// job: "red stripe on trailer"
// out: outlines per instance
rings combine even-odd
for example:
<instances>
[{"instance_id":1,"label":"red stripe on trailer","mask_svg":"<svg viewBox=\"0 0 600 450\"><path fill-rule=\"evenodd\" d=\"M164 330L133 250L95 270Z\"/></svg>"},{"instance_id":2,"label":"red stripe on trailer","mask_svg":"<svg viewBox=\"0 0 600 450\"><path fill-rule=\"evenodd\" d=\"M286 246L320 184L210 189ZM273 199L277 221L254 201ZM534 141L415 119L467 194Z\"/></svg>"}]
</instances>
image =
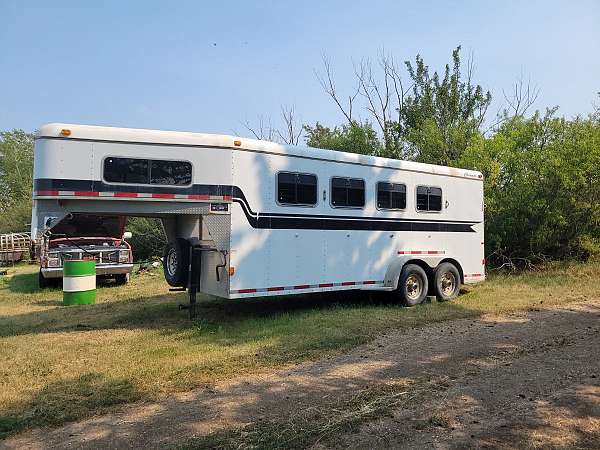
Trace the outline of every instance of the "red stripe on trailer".
<instances>
[{"instance_id":1,"label":"red stripe on trailer","mask_svg":"<svg viewBox=\"0 0 600 450\"><path fill-rule=\"evenodd\" d=\"M47 190L43 191L38 191L37 194L39 196L57 196L59 195L59 191L57 190Z\"/></svg>"},{"instance_id":2,"label":"red stripe on trailer","mask_svg":"<svg viewBox=\"0 0 600 450\"><path fill-rule=\"evenodd\" d=\"M98 197L100 193L97 191L78 191L74 192L75 197L76 196L94 197Z\"/></svg>"},{"instance_id":3,"label":"red stripe on trailer","mask_svg":"<svg viewBox=\"0 0 600 450\"><path fill-rule=\"evenodd\" d=\"M114 197L125 198L136 198L138 197L138 193L128 192L114 192L113 195Z\"/></svg>"},{"instance_id":4,"label":"red stripe on trailer","mask_svg":"<svg viewBox=\"0 0 600 450\"><path fill-rule=\"evenodd\" d=\"M237 294L251 293L272 292L279 291L300 290L304 289L327 288L338 286L373 285L379 283L383 283L383 281L367 280L365 281L360 281L356 282L352 281L348 281L339 283L322 283L313 285L305 284L301 285L297 285L286 287L281 286L265 288L247 289L233 290L230 292Z\"/></svg>"},{"instance_id":5,"label":"red stripe on trailer","mask_svg":"<svg viewBox=\"0 0 600 450\"><path fill-rule=\"evenodd\" d=\"M175 194L169 193L153 193L152 196L152 198L171 199L175 198Z\"/></svg>"},{"instance_id":6,"label":"red stripe on trailer","mask_svg":"<svg viewBox=\"0 0 600 450\"><path fill-rule=\"evenodd\" d=\"M189 197L189 199L200 200L209 200L210 198L210 196L209 195L199 194L191 194L187 197Z\"/></svg>"},{"instance_id":7,"label":"red stripe on trailer","mask_svg":"<svg viewBox=\"0 0 600 450\"><path fill-rule=\"evenodd\" d=\"M408 255L415 254L413 255L421 254L436 255L440 254L445 254L445 251L435 250L429 250L425 251L421 250L399 250L397 253L400 255Z\"/></svg>"},{"instance_id":8,"label":"red stripe on trailer","mask_svg":"<svg viewBox=\"0 0 600 450\"><path fill-rule=\"evenodd\" d=\"M232 196L226 195L224 197L223 195L223 200L226 201L230 201L232 200Z\"/></svg>"}]
</instances>

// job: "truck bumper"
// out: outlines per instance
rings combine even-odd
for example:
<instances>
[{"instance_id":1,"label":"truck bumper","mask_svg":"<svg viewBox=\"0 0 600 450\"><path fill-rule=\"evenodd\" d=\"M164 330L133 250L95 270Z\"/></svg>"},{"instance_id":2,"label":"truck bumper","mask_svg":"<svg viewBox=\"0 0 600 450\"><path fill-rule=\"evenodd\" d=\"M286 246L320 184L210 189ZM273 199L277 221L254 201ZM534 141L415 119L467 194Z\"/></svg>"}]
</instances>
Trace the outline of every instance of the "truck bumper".
<instances>
[{"instance_id":1,"label":"truck bumper","mask_svg":"<svg viewBox=\"0 0 600 450\"><path fill-rule=\"evenodd\" d=\"M133 268L133 264L106 264L96 266L96 275L103 275L126 274L131 273ZM62 278L63 274L63 270L62 266L57 268L41 268L41 272L44 278Z\"/></svg>"}]
</instances>

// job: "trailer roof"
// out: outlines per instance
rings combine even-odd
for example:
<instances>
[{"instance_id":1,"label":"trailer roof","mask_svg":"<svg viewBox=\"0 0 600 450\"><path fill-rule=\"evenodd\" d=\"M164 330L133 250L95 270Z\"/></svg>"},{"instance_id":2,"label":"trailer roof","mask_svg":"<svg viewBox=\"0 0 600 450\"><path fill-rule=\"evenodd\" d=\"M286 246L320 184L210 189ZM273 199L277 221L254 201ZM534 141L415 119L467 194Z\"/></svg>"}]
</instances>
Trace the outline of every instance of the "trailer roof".
<instances>
[{"instance_id":1,"label":"trailer roof","mask_svg":"<svg viewBox=\"0 0 600 450\"><path fill-rule=\"evenodd\" d=\"M366 155L300 146L284 145L272 142L228 135L144 129L111 127L57 123L52 123L41 126L37 134L37 138L54 138L99 141L141 143L198 147L216 147L254 151L332 161L420 172L479 180L483 180L482 174L477 171L372 156ZM62 130L69 130L68 135Z\"/></svg>"}]
</instances>

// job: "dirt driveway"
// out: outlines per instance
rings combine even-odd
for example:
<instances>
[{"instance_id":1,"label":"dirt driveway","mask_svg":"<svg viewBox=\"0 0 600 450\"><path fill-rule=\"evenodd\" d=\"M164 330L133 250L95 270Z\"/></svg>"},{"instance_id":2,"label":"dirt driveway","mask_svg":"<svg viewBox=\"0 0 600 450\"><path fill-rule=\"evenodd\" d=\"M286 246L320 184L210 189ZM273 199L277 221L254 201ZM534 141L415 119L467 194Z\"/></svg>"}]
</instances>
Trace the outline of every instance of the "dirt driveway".
<instances>
[{"instance_id":1,"label":"dirt driveway","mask_svg":"<svg viewBox=\"0 0 600 450\"><path fill-rule=\"evenodd\" d=\"M393 409L319 442L316 447L360 448L600 448L600 299L560 308L533 310L523 314L446 322L401 333L389 334L348 353L267 373L238 379L172 397L160 403L132 405L117 413L93 418L54 429L32 430L0 442L1 449L92 448L159 448L184 442L192 436L201 436L251 424L281 421L303 410L350 396L362 389L395 382L423 388L418 400Z\"/></svg>"}]
</instances>

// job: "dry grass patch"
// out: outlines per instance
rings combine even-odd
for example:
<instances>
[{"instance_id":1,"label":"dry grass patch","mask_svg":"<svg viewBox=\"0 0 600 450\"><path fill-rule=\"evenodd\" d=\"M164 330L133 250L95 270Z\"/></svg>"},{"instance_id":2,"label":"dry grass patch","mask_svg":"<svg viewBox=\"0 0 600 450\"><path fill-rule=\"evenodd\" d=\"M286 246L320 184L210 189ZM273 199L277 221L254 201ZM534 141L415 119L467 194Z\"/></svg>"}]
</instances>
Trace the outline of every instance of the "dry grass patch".
<instances>
[{"instance_id":1,"label":"dry grass patch","mask_svg":"<svg viewBox=\"0 0 600 450\"><path fill-rule=\"evenodd\" d=\"M584 265L554 265L541 272L507 276L496 276L450 303L432 303L413 308L403 308L381 296L373 296L366 293L342 293L337 295L235 300L205 299L199 304L199 318L192 322L176 306L186 301L185 294L170 294L159 272L135 276L128 286L100 287L96 306L62 307L60 290L37 291L35 266L20 266L0 282L0 437L28 427L62 423L105 411L119 404L156 399L162 396L242 374L315 358L362 344L391 329L403 329L439 321L535 308L591 298L599 294L595 282L600 274L600 262Z\"/></svg>"}]
</instances>

